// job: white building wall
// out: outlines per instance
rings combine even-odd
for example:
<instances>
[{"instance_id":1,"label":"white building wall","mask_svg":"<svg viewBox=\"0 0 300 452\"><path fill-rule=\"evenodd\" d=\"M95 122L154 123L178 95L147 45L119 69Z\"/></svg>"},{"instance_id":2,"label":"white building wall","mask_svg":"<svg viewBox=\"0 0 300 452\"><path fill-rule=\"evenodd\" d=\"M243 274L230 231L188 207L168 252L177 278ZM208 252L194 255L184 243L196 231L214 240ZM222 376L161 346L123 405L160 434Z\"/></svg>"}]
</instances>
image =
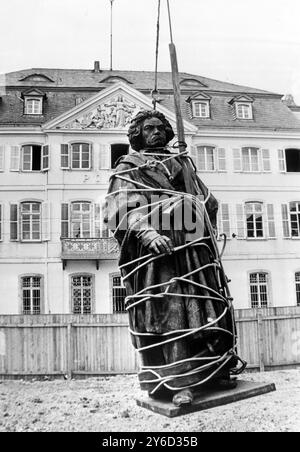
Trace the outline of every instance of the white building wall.
<instances>
[{"instance_id":1,"label":"white building wall","mask_svg":"<svg viewBox=\"0 0 300 452\"><path fill-rule=\"evenodd\" d=\"M44 278L44 313L70 313L70 275L77 273L89 273L95 276L95 313L112 313L111 287L109 274L118 272L116 261L100 261L99 271L93 261L67 261L66 270L62 271L61 252L61 203L77 200L89 200L98 203L106 194L109 171L99 169L100 144L127 143L127 137L123 132L95 133L65 133L58 131L47 134L36 131L29 133L14 132L0 135L0 144L6 146L5 171L0 173L0 201L4 207L4 238L0 245L0 275L3 282L0 298L0 314L20 314L19 276L25 274L42 274ZM210 145L226 148L227 173L201 172L200 176L220 202L227 203L231 206L232 218L231 230L234 234L236 228L235 205L252 199L274 204L277 236L275 240L239 240L233 237L228 242L223 261L227 274L232 281L230 285L236 308L250 308L248 275L250 271L268 270L271 279L270 290L270 301L273 306L296 305L294 273L300 270L300 243L298 239L283 239L281 212L281 204L291 201L300 200L300 182L299 173L279 173L277 150L291 147L300 147L300 137L289 135L283 136L278 133L245 134L233 132L209 132L202 131L201 136L187 137L188 142L197 145ZM51 202L51 240L41 243L9 242L9 203L25 201L31 199ZM50 144L50 171L43 173L26 173L10 171L10 146L25 144ZM249 174L233 172L233 149L244 146L255 146L270 150L271 162L271 173ZM60 144L73 141L91 141L93 145L93 167L91 171L64 171L60 169Z\"/></svg>"}]
</instances>

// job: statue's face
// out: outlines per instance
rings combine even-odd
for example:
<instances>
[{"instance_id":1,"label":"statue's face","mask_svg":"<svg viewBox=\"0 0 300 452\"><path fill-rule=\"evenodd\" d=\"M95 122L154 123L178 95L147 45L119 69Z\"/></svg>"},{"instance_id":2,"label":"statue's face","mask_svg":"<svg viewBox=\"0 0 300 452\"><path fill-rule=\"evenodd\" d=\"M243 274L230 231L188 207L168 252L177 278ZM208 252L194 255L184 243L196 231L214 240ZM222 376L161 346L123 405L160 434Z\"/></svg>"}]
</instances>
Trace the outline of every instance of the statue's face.
<instances>
[{"instance_id":1,"label":"statue's face","mask_svg":"<svg viewBox=\"0 0 300 452\"><path fill-rule=\"evenodd\" d=\"M167 139L165 127L161 120L157 118L153 117L145 120L142 126L142 132L144 148L149 148L164 147L167 143Z\"/></svg>"}]
</instances>

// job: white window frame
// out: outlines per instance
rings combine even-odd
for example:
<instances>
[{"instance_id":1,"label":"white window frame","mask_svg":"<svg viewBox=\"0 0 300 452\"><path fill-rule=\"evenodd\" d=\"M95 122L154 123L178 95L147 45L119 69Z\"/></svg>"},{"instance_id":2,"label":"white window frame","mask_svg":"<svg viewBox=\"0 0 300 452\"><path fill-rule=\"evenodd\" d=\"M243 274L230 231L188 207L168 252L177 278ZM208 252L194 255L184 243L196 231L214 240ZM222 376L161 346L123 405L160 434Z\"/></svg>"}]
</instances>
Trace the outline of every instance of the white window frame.
<instances>
[{"instance_id":1,"label":"white window frame","mask_svg":"<svg viewBox=\"0 0 300 452\"><path fill-rule=\"evenodd\" d=\"M19 277L20 283L20 303L21 301L20 311L22 315L39 315L43 313L44 291L44 279L43 275L39 274L24 274ZM24 307L24 291L29 289L30 293L30 312L25 312ZM39 290L39 311L34 313L33 304L33 290ZM24 287L24 278L30 278L30 286ZM39 278L39 286L33 286L33 278Z\"/></svg>"},{"instance_id":2,"label":"white window frame","mask_svg":"<svg viewBox=\"0 0 300 452\"><path fill-rule=\"evenodd\" d=\"M270 287L271 289L270 273L267 271L259 270L256 270L248 272L249 298L250 302L250 307L253 309L267 308L271 306L271 292ZM256 274L256 282L251 282L251 276ZM261 281L262 277L266 277L266 281ZM257 300L253 300L255 293L257 296ZM266 300L263 300L264 295L266 296ZM251 288L256 287L256 291ZM265 291L261 289L265 286ZM257 303L257 306L254 306L254 303ZM261 304L266 302L266 305Z\"/></svg>"},{"instance_id":3,"label":"white window frame","mask_svg":"<svg viewBox=\"0 0 300 452\"><path fill-rule=\"evenodd\" d=\"M79 238L84 239L84 238L88 239L93 238L94 234L95 223L94 218L94 205L92 202L88 201L72 201L70 204L70 234L71 238ZM84 237L83 233L84 229L83 228L84 223L83 218L83 216L88 214L85 212L88 212L89 216L89 235ZM73 231L73 227L74 223L76 223L80 224L80 226L79 233L80 233L79 237L74 236ZM74 212L76 212L73 207L77 204L81 205L78 211L80 217L79 220L75 221L74 218ZM87 205L89 206L89 210L88 211L83 209L83 205Z\"/></svg>"},{"instance_id":4,"label":"white window frame","mask_svg":"<svg viewBox=\"0 0 300 452\"><path fill-rule=\"evenodd\" d=\"M248 120L249 120L253 119L252 106L252 104L251 103L243 102L237 102L235 103L236 115L237 119Z\"/></svg>"},{"instance_id":5,"label":"white window frame","mask_svg":"<svg viewBox=\"0 0 300 452\"><path fill-rule=\"evenodd\" d=\"M120 273L112 273L114 274L110 274L110 286L112 313L117 314L122 314L126 312L125 307L125 298L126 296L125 287L122 282L122 278ZM115 290L119 290L123 291L123 295L118 295L116 296L114 292ZM114 281L116 278L120 278L120 285L116 285L115 286ZM120 310L114 308L118 305L122 305L124 303L124 304L124 310L120 309ZM117 297L122 298L124 297L124 301L120 300L116 300Z\"/></svg>"},{"instance_id":6,"label":"white window frame","mask_svg":"<svg viewBox=\"0 0 300 452\"><path fill-rule=\"evenodd\" d=\"M35 97L25 97L25 111L24 111L26 115L42 115L43 109L43 101L42 97L38 97L34 96Z\"/></svg>"},{"instance_id":7,"label":"white window frame","mask_svg":"<svg viewBox=\"0 0 300 452\"><path fill-rule=\"evenodd\" d=\"M289 222L290 234L291 238L298 239L300 238L300 201L292 201L288 203L288 216ZM297 217L296 221L297 225L297 230L298 234L297 235L293 235L292 219L292 215L296 215ZM296 204L296 210L294 211L291 210L291 204Z\"/></svg>"},{"instance_id":8,"label":"white window frame","mask_svg":"<svg viewBox=\"0 0 300 452\"><path fill-rule=\"evenodd\" d=\"M25 144L21 146L21 171L24 172L29 173L33 172L35 173L48 171L50 166L50 160L49 145L45 145L37 144L31 143L33 144ZM33 147L39 147L40 149L40 169L36 170L32 170L33 154ZM29 168L25 168L25 154L26 148L29 148L30 152L31 153L27 155L30 157L28 162L26 163L29 163Z\"/></svg>"},{"instance_id":9,"label":"white window frame","mask_svg":"<svg viewBox=\"0 0 300 452\"><path fill-rule=\"evenodd\" d=\"M24 201L20 203L20 218L21 242L41 242L42 240L42 202L34 201ZM34 231L39 233L39 238L37 239L33 238L33 223L34 225L35 221L33 221L33 215L39 215L39 227L38 231ZM29 238L24 238L24 221L23 216L25 215L29 215ZM32 209L33 204L39 205L39 212L35 213ZM30 210L28 211L23 211L23 207L27 204L31 205L30 206Z\"/></svg>"},{"instance_id":10,"label":"white window frame","mask_svg":"<svg viewBox=\"0 0 300 452\"><path fill-rule=\"evenodd\" d=\"M248 201L250 202L245 202L244 209L245 209L246 233L246 238L249 240L256 240L265 239L266 237L266 233L265 226L266 228L265 211L264 202L254 201ZM253 231L254 235L255 236L251 237L248 235L249 231L248 226L248 219L247 217L249 214L253 216ZM261 216L262 220L262 236L258 236L257 222L258 216ZM256 211L256 206L258 206L262 209L260 211ZM247 212L247 207L251 207L251 212Z\"/></svg>"},{"instance_id":11,"label":"white window frame","mask_svg":"<svg viewBox=\"0 0 300 452\"><path fill-rule=\"evenodd\" d=\"M86 171L91 170L92 162L92 148L91 143L83 142L75 142L70 144L70 151L71 169L75 171ZM84 168L82 167L83 159L83 146L88 146L89 156L89 162L88 167ZM75 146L79 146L79 166L78 168L74 167L74 153L76 151L72 148Z\"/></svg>"},{"instance_id":12,"label":"white window frame","mask_svg":"<svg viewBox=\"0 0 300 452\"><path fill-rule=\"evenodd\" d=\"M198 118L210 118L210 105L209 101L201 100L198 101L193 101L192 104L192 109L193 117Z\"/></svg>"},{"instance_id":13,"label":"white window frame","mask_svg":"<svg viewBox=\"0 0 300 452\"><path fill-rule=\"evenodd\" d=\"M249 173L257 173L262 172L260 158L260 149L256 147L245 147L245 146L241 148L242 169L242 172ZM248 162L249 164L249 169L245 169L245 164L244 160L246 151L247 151ZM255 161L256 161L256 157L253 156L253 151L255 151L257 155L257 170L253 169Z\"/></svg>"},{"instance_id":14,"label":"white window frame","mask_svg":"<svg viewBox=\"0 0 300 452\"><path fill-rule=\"evenodd\" d=\"M95 297L95 275L90 273L76 273L70 275L70 312L75 315L89 315L94 313ZM80 312L75 313L74 310L74 303L73 290L75 287L79 287L80 289L81 303L80 301L81 307L81 312L79 313ZM83 304L84 294L83 292L85 287L91 289L90 298L90 312L84 312L84 308ZM91 281L89 286L85 286L83 285L82 280L80 286L74 286L73 282L74 278L91 278Z\"/></svg>"}]
</instances>

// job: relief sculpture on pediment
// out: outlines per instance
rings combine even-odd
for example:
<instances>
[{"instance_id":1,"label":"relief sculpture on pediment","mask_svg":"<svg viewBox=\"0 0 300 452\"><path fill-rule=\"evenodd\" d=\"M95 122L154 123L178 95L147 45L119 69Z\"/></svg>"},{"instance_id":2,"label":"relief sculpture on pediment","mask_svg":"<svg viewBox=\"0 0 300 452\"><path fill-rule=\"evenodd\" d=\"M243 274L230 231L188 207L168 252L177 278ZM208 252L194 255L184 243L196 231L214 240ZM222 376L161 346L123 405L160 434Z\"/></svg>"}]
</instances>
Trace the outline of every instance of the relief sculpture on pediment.
<instances>
[{"instance_id":1,"label":"relief sculpture on pediment","mask_svg":"<svg viewBox=\"0 0 300 452\"><path fill-rule=\"evenodd\" d=\"M63 128L72 129L123 129L127 127L133 117L140 109L137 105L124 99L123 95L119 95L116 97L111 99L105 103L99 105L93 110L86 113L80 117L65 125L66 126Z\"/></svg>"}]
</instances>

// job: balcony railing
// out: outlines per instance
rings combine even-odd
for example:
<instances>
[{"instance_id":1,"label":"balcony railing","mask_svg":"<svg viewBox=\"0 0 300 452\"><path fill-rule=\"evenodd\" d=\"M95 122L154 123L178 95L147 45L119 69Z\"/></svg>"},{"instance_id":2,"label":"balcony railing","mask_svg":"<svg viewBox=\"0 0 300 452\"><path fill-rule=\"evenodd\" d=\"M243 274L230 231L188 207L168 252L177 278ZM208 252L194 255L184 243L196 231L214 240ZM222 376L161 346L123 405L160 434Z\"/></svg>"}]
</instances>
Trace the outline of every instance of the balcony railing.
<instances>
[{"instance_id":1,"label":"balcony railing","mask_svg":"<svg viewBox=\"0 0 300 452\"><path fill-rule=\"evenodd\" d=\"M97 269L99 266L99 260L113 260L118 259L119 255L119 249L117 241L112 237L110 238L65 238L61 239L62 247L61 257L63 262L63 268L65 268L67 260L94 260L97 264Z\"/></svg>"}]
</instances>

